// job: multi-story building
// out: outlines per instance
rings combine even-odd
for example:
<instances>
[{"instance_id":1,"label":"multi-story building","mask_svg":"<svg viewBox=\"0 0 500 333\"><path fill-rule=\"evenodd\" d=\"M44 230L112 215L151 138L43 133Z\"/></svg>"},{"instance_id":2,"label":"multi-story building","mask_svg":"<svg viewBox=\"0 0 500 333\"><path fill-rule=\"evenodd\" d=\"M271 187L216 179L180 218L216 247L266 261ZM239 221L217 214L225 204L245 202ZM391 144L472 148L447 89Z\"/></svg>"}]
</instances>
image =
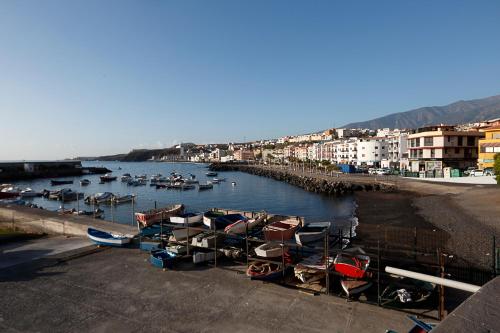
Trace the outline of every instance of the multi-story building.
<instances>
[{"instance_id":1,"label":"multi-story building","mask_svg":"<svg viewBox=\"0 0 500 333\"><path fill-rule=\"evenodd\" d=\"M388 145L386 137L367 137L365 138L357 138L357 165L364 165L368 166L379 167L383 159L387 159L388 155Z\"/></svg>"},{"instance_id":2,"label":"multi-story building","mask_svg":"<svg viewBox=\"0 0 500 333\"><path fill-rule=\"evenodd\" d=\"M395 132L386 138L388 150L387 151L387 157L380 162L382 167L402 169L408 169L408 137L409 133L405 132Z\"/></svg>"},{"instance_id":3,"label":"multi-story building","mask_svg":"<svg viewBox=\"0 0 500 333\"><path fill-rule=\"evenodd\" d=\"M233 154L234 158L234 160L242 160L240 161L254 160L255 158L254 153L252 150L242 149L238 149L240 150L235 150Z\"/></svg>"},{"instance_id":4,"label":"multi-story building","mask_svg":"<svg viewBox=\"0 0 500 333\"><path fill-rule=\"evenodd\" d=\"M448 167L461 169L476 166L478 155L478 140L485 134L478 131L462 131L456 130L454 126L437 125L439 126L430 126L417 129L415 133L408 135L408 143L410 167L411 171L425 171L442 170L443 167Z\"/></svg>"},{"instance_id":5,"label":"multi-story building","mask_svg":"<svg viewBox=\"0 0 500 333\"><path fill-rule=\"evenodd\" d=\"M500 125L488 128L484 130L485 138L479 140L479 145L478 166L480 169L489 168L493 167L494 163L494 155L500 152Z\"/></svg>"}]
</instances>

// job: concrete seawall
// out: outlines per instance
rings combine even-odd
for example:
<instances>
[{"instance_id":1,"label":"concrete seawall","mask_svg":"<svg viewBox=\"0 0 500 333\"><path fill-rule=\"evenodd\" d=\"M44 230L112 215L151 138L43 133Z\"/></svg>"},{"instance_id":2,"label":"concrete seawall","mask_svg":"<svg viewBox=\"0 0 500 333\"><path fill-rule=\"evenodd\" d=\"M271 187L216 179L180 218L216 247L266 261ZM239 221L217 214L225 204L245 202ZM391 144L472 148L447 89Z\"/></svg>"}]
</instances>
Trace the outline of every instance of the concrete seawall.
<instances>
[{"instance_id":1,"label":"concrete seawall","mask_svg":"<svg viewBox=\"0 0 500 333\"><path fill-rule=\"evenodd\" d=\"M40 209L25 207L14 205L0 205L0 226L17 228L25 231L39 233L37 232L57 235L80 236L86 236L88 227L115 233L135 235L137 232L137 227L130 225L125 225L97 219L82 216L62 215L55 212Z\"/></svg>"},{"instance_id":2,"label":"concrete seawall","mask_svg":"<svg viewBox=\"0 0 500 333\"><path fill-rule=\"evenodd\" d=\"M372 177L355 176L351 177L333 177L329 175L306 173L299 170L283 169L275 168L267 166L238 164L233 164L215 163L210 166L210 170L215 171L239 171L270 178L288 183L302 188L311 192L332 195L341 195L351 193L357 191L392 191L396 188L395 183L380 181Z\"/></svg>"}]
</instances>

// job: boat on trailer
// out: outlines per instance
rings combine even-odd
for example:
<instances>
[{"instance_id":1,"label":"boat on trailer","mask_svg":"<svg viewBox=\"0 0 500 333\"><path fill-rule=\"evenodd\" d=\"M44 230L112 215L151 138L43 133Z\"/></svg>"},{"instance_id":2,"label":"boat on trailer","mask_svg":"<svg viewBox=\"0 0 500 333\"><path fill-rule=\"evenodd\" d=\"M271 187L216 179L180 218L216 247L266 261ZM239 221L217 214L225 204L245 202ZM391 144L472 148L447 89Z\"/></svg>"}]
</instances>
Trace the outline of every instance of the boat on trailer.
<instances>
[{"instance_id":1,"label":"boat on trailer","mask_svg":"<svg viewBox=\"0 0 500 333\"><path fill-rule=\"evenodd\" d=\"M162 208L149 210L135 213L136 220L144 226L148 226L161 221L163 219L183 213L184 208L184 204L173 204L175 205L170 205Z\"/></svg>"},{"instance_id":2,"label":"boat on trailer","mask_svg":"<svg viewBox=\"0 0 500 333\"><path fill-rule=\"evenodd\" d=\"M130 243L131 237L124 235L114 234L88 227L87 235L91 241L98 245L111 246L120 247L124 246L129 243Z\"/></svg>"},{"instance_id":3,"label":"boat on trailer","mask_svg":"<svg viewBox=\"0 0 500 333\"><path fill-rule=\"evenodd\" d=\"M310 223L297 230L295 234L295 238L297 243L302 245L313 242L321 240L328 236L331 224L330 222L313 222L315 223Z\"/></svg>"}]
</instances>

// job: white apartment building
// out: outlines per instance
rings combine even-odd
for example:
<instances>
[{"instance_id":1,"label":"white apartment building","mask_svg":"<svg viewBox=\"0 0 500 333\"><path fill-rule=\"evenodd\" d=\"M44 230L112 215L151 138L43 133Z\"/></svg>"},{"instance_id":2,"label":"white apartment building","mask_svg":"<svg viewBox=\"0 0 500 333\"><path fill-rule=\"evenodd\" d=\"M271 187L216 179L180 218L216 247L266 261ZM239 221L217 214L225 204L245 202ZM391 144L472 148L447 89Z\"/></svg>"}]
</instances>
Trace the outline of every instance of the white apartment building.
<instances>
[{"instance_id":1,"label":"white apartment building","mask_svg":"<svg viewBox=\"0 0 500 333\"><path fill-rule=\"evenodd\" d=\"M409 169L408 150L408 137L409 133L405 132L398 132L394 131L392 135L391 135L386 138L388 149L388 154L386 158L381 160L381 167L388 168Z\"/></svg>"},{"instance_id":2,"label":"white apartment building","mask_svg":"<svg viewBox=\"0 0 500 333\"><path fill-rule=\"evenodd\" d=\"M365 165L369 166L378 167L381 165L381 161L388 158L388 145L386 137L368 137L366 138L361 138L357 139L357 165Z\"/></svg>"}]
</instances>

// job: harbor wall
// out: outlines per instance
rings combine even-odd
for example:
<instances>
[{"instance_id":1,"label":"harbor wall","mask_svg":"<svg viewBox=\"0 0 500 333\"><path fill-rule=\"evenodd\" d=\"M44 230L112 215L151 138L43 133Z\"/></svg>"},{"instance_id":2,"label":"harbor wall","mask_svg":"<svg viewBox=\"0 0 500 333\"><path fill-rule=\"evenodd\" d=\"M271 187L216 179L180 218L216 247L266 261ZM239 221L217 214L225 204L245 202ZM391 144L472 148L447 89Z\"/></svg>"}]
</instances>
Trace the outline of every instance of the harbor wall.
<instances>
[{"instance_id":1,"label":"harbor wall","mask_svg":"<svg viewBox=\"0 0 500 333\"><path fill-rule=\"evenodd\" d=\"M137 229L135 226L112 223L108 221L81 216L62 215L58 213L40 209L13 205L0 205L0 227L14 228L28 232L39 233L43 233L55 235L82 236L86 237L88 228L90 227L114 233L127 234L133 235L137 234Z\"/></svg>"},{"instance_id":2,"label":"harbor wall","mask_svg":"<svg viewBox=\"0 0 500 333\"><path fill-rule=\"evenodd\" d=\"M296 171L278 169L257 165L237 164L214 163L210 165L209 169L213 171L240 171L255 175L262 176L285 182L302 188L306 191L330 195L340 195L349 194L358 191L393 191L395 188L394 184L376 181L372 178L364 180L357 180L339 179L335 177L303 173Z\"/></svg>"},{"instance_id":3,"label":"harbor wall","mask_svg":"<svg viewBox=\"0 0 500 333\"><path fill-rule=\"evenodd\" d=\"M109 169L102 167L82 167L81 162L79 161L24 161L20 162L0 162L0 182L18 180L42 178L70 177L75 176L79 176L87 174L103 174L111 171Z\"/></svg>"}]
</instances>

